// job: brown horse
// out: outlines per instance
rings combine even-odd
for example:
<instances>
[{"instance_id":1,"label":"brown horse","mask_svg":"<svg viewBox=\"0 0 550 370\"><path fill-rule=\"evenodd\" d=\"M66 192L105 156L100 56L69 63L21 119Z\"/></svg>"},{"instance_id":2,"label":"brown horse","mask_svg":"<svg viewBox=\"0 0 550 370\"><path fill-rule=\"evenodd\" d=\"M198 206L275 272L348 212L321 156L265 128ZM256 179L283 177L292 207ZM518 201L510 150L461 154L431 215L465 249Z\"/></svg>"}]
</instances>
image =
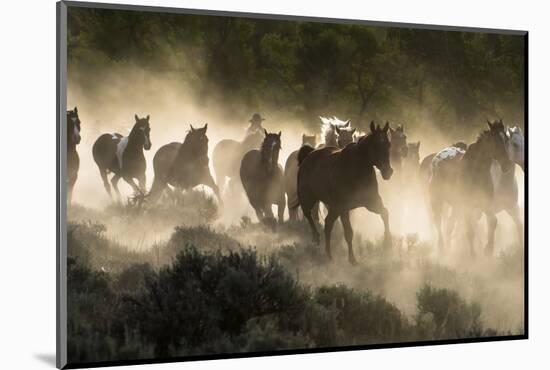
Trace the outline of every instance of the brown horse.
<instances>
[{"instance_id":1,"label":"brown horse","mask_svg":"<svg viewBox=\"0 0 550 370\"><path fill-rule=\"evenodd\" d=\"M349 250L348 258L351 265L356 263L352 246L353 232L350 221L349 214L350 210L360 207L365 207L372 212L380 215L383 221L385 229L385 243L389 244L391 240L388 212L379 194L377 181L374 167L379 169L384 180L390 179L393 172L390 162L390 149L391 145L388 136L389 123L382 129L371 122L369 134L360 138L358 142L347 145L344 149L329 147L315 150L306 146L302 147L299 152L298 197L303 212L310 225L314 240L317 244L321 241L312 216L312 209L318 201L324 202L328 209L324 228L326 252L331 259L331 232L335 221L340 217L344 230L344 234Z\"/></svg>"},{"instance_id":2,"label":"brown horse","mask_svg":"<svg viewBox=\"0 0 550 370\"><path fill-rule=\"evenodd\" d=\"M153 159L154 180L149 194L153 202L157 200L168 185L175 187L179 191L193 188L198 185L202 184L208 186L213 190L221 205L221 200L218 188L210 174L208 152L208 138L206 134L208 124L201 128L196 129L191 125L183 143L175 142L162 146L156 153Z\"/></svg>"},{"instance_id":3,"label":"brown horse","mask_svg":"<svg viewBox=\"0 0 550 370\"><path fill-rule=\"evenodd\" d=\"M135 193L144 193L146 185L146 162L143 150L148 150L151 148L149 115L144 118L140 118L135 114L135 123L129 135L125 137L118 133L101 135L95 142L92 149L94 161L96 162L107 193L111 196L111 191L107 177L108 172L115 173L111 179L111 183L116 192L118 198L120 201L120 193L118 187L118 181L122 178L131 186ZM134 179L138 180L139 186L135 183Z\"/></svg>"},{"instance_id":4,"label":"brown horse","mask_svg":"<svg viewBox=\"0 0 550 370\"><path fill-rule=\"evenodd\" d=\"M449 204L455 212L464 216L467 230L467 236L470 247L470 253L474 256L474 227L475 215L480 211L485 214L488 228L488 240L485 248L486 254L492 254L494 247L494 234L497 226L495 192L491 171L492 161L497 161L505 173L512 167L507 150L508 141L502 121L495 121L494 123L488 122L489 129L481 132L475 143L469 145L465 152L455 147L446 149L437 154L432 161L432 174L429 187L430 199L434 222L438 233L438 242L440 249L445 245L441 228L442 208L445 203Z\"/></svg>"},{"instance_id":5,"label":"brown horse","mask_svg":"<svg viewBox=\"0 0 550 370\"><path fill-rule=\"evenodd\" d=\"M299 150L294 150L288 157L285 163L284 171L285 183L285 189L289 210L289 221L293 222L298 220L298 216L297 207L291 208L291 204L298 204L297 195L298 158L298 154ZM316 146L316 135L309 136L304 134L302 136L302 146L307 145L313 148Z\"/></svg>"},{"instance_id":6,"label":"brown horse","mask_svg":"<svg viewBox=\"0 0 550 370\"><path fill-rule=\"evenodd\" d=\"M390 132L391 150L390 155L392 166L396 169L396 174L401 175L402 166L404 161L408 154L407 136L405 135L404 130L402 125L397 125L396 129L390 128ZM389 125L388 121L385 123Z\"/></svg>"},{"instance_id":7,"label":"brown horse","mask_svg":"<svg viewBox=\"0 0 550 370\"><path fill-rule=\"evenodd\" d=\"M71 203L73 190L77 180L80 163L80 159L76 147L80 142L81 138L80 134L81 124L78 114L77 106L72 110L68 110L67 113L67 197L68 203Z\"/></svg>"},{"instance_id":8,"label":"brown horse","mask_svg":"<svg viewBox=\"0 0 550 370\"><path fill-rule=\"evenodd\" d=\"M281 148L281 131L277 134L269 133L264 129L265 135L260 150L251 150L245 154L241 161L240 172L240 177L246 194L251 205L254 209L260 222L270 221L274 219L272 208L273 203L277 206L279 224L284 221L285 199L283 170L278 162L279 152Z\"/></svg>"}]
</instances>

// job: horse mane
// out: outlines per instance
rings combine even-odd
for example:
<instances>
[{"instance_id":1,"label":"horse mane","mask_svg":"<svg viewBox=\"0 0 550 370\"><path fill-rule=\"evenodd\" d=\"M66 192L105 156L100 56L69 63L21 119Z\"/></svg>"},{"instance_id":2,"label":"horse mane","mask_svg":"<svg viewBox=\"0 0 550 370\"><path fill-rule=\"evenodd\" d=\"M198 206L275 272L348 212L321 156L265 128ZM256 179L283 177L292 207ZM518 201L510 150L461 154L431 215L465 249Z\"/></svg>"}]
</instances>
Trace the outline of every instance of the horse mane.
<instances>
[{"instance_id":1,"label":"horse mane","mask_svg":"<svg viewBox=\"0 0 550 370\"><path fill-rule=\"evenodd\" d=\"M490 135L490 129L484 129L483 131L479 133L476 139L475 143L479 143L480 142Z\"/></svg>"},{"instance_id":2,"label":"horse mane","mask_svg":"<svg viewBox=\"0 0 550 370\"><path fill-rule=\"evenodd\" d=\"M489 137L491 133L491 129L485 129L479 133L476 138L476 141L468 146L463 157L463 160L467 161L472 160L478 156L479 156L479 148L480 148L483 141Z\"/></svg>"},{"instance_id":3,"label":"horse mane","mask_svg":"<svg viewBox=\"0 0 550 370\"><path fill-rule=\"evenodd\" d=\"M206 150L204 153L195 150L189 145L192 137L192 131L188 130L184 140L178 151L178 157L181 159L194 160L198 159L203 161L200 162L204 162L208 163L208 154Z\"/></svg>"},{"instance_id":4,"label":"horse mane","mask_svg":"<svg viewBox=\"0 0 550 370\"><path fill-rule=\"evenodd\" d=\"M323 144L327 144L330 140L329 140L331 136L337 137L338 135L335 130L333 126L343 127L347 126L347 122L341 120L335 116L331 117L326 117L320 116L321 123L321 138Z\"/></svg>"},{"instance_id":5,"label":"horse mane","mask_svg":"<svg viewBox=\"0 0 550 370\"><path fill-rule=\"evenodd\" d=\"M278 139L278 135L276 134L269 133L264 139L262 142L259 151L260 149L260 153L262 160L262 161L266 159L264 156L267 151L268 148L267 147L268 143L273 143L273 139L276 140Z\"/></svg>"}]
</instances>

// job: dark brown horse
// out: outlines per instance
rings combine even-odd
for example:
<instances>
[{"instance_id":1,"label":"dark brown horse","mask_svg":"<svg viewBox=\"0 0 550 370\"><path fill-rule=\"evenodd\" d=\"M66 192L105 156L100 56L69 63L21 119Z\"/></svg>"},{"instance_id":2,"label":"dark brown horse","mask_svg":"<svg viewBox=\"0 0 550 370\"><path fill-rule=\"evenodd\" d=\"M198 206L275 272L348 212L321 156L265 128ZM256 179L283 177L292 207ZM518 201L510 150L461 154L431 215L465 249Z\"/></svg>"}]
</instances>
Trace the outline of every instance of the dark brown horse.
<instances>
[{"instance_id":1,"label":"dark brown horse","mask_svg":"<svg viewBox=\"0 0 550 370\"><path fill-rule=\"evenodd\" d=\"M213 190L221 204L219 190L210 173L208 153L208 138L206 134L208 125L207 123L203 128L195 129L191 124L190 129L182 143L174 142L162 146L156 153L153 159L154 179L150 193L151 201L156 201L167 187L168 184L180 191L193 188L198 185L205 185L209 187Z\"/></svg>"},{"instance_id":2,"label":"dark brown horse","mask_svg":"<svg viewBox=\"0 0 550 370\"><path fill-rule=\"evenodd\" d=\"M67 199L69 203L71 203L74 186L77 180L80 163L80 159L76 147L80 142L81 138L80 134L81 124L78 114L77 106L72 110L67 110Z\"/></svg>"},{"instance_id":3,"label":"dark brown horse","mask_svg":"<svg viewBox=\"0 0 550 370\"><path fill-rule=\"evenodd\" d=\"M235 181L239 178L239 167L244 154L253 149L258 149L262 142L264 136L263 132L263 128L257 129L258 125L253 123L248 129L245 137L241 142L229 139L220 140L214 148L212 156L214 169L216 177L216 182L219 187L223 195L227 178L229 181L229 186L235 185Z\"/></svg>"},{"instance_id":4,"label":"dark brown horse","mask_svg":"<svg viewBox=\"0 0 550 370\"><path fill-rule=\"evenodd\" d=\"M401 175L401 172L404 159L407 157L408 153L407 137L404 132L403 125L398 125L396 129L390 128L390 134L391 150L390 155L392 166L396 171L396 174ZM387 121L386 124L390 124Z\"/></svg>"},{"instance_id":5,"label":"dark brown horse","mask_svg":"<svg viewBox=\"0 0 550 370\"><path fill-rule=\"evenodd\" d=\"M432 159L432 174L429 187L431 205L435 226L437 230L439 247L443 249L444 243L441 229L442 207L446 203L452 207L454 212L464 216L471 255L474 255L474 222L477 218L476 213L480 211L485 214L488 228L488 240L485 248L486 254L492 254L494 247L494 236L497 223L496 213L495 191L490 171L494 160L499 163L503 171L507 172L512 166L507 150L507 138L502 121L488 122L489 128L480 134L475 143L469 145L466 151L462 152L455 147L457 155L450 155L448 150L441 151Z\"/></svg>"},{"instance_id":6,"label":"dark brown horse","mask_svg":"<svg viewBox=\"0 0 550 370\"><path fill-rule=\"evenodd\" d=\"M95 142L92 149L94 161L96 162L107 193L111 196L111 191L107 177L108 172L115 173L111 179L111 183L116 192L118 198L120 201L120 193L118 187L118 181L122 178L131 186L135 193L144 193L146 189L146 163L143 151L151 149L149 115L144 118L140 118L135 114L135 123L129 135L125 137L118 133L101 135ZM138 180L139 186L135 183L134 179Z\"/></svg>"},{"instance_id":7,"label":"dark brown horse","mask_svg":"<svg viewBox=\"0 0 550 370\"><path fill-rule=\"evenodd\" d=\"M281 131L278 134L270 133L264 130L266 135L259 150L251 150L245 154L241 161L240 172L240 177L246 194L251 205L254 209L260 222L270 221L274 219L272 209L272 205L277 205L278 217L279 223L284 222L285 198L283 170L278 162L279 152L281 148Z\"/></svg>"},{"instance_id":8,"label":"dark brown horse","mask_svg":"<svg viewBox=\"0 0 550 370\"><path fill-rule=\"evenodd\" d=\"M298 154L299 150L294 150L288 157L285 163L284 173L285 181L285 189L289 210L289 221L293 222L298 220L298 211L297 207L291 208L291 204L298 204L297 193L298 160ZM316 135L309 136L304 134L302 136L302 146L307 145L313 148L316 146Z\"/></svg>"},{"instance_id":9,"label":"dark brown horse","mask_svg":"<svg viewBox=\"0 0 550 370\"><path fill-rule=\"evenodd\" d=\"M389 123L382 129L371 122L369 134L360 138L358 142L350 144L342 149L330 147L315 150L306 146L302 147L299 152L298 195L299 202L303 212L310 225L314 240L317 244L321 241L312 216L312 210L315 204L320 201L324 203L328 209L324 227L326 252L331 259L331 232L335 221L340 217L349 251L348 258L351 265L356 263L352 246L353 232L350 221L349 214L350 210L360 207L365 207L372 212L380 215L383 221L385 229L385 244L391 243L388 212L379 194L374 166L381 171L383 179L387 180L391 178L393 170L390 164L390 142L388 136Z\"/></svg>"}]
</instances>

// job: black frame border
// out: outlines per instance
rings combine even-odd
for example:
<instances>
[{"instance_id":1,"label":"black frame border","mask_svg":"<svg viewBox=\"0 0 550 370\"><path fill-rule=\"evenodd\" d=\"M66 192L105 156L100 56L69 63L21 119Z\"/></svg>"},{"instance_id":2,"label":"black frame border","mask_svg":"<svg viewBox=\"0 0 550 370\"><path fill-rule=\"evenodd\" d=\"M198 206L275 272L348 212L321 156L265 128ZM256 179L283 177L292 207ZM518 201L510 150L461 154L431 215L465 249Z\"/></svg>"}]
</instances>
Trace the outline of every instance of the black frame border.
<instances>
[{"instance_id":1,"label":"black frame border","mask_svg":"<svg viewBox=\"0 0 550 370\"><path fill-rule=\"evenodd\" d=\"M56 367L60 369L72 369L198 361L304 354L310 354L377 349L400 348L455 344L461 344L524 340L529 338L529 246L528 241L529 232L528 221L529 215L528 196L529 190L528 186L529 142L528 128L529 108L529 32L525 30L515 30L408 23L289 15L225 11L123 4L115 4L94 2L68 1L63 0L56 3L56 40L57 50L56 73L56 118L57 126L56 149L56 198L57 202L56 219L56 291L57 295L56 326ZM311 348L237 353L228 353L160 358L104 361L67 364L67 314L66 285L67 281L66 268L67 252L66 235L66 185L65 180L66 154L66 114L67 50L67 11L68 7L92 8L149 12L232 17L289 21L301 21L342 24L355 24L382 27L424 29L446 31L473 32L491 33L524 36L524 126L525 148L524 183L524 333L520 335L511 335L491 337L453 339L374 344L350 346Z\"/></svg>"}]
</instances>

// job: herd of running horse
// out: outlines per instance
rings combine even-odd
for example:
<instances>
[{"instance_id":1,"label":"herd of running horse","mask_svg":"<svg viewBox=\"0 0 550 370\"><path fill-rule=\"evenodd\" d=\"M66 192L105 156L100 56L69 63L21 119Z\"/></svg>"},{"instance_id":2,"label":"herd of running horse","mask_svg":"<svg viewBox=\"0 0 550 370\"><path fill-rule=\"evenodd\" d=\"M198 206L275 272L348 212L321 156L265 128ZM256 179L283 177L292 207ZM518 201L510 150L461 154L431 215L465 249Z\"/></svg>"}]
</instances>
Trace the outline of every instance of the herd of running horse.
<instances>
[{"instance_id":1,"label":"herd of running horse","mask_svg":"<svg viewBox=\"0 0 550 370\"><path fill-rule=\"evenodd\" d=\"M518 188L515 173L515 163L524 169L524 136L519 127L505 127L502 120L487 123L487 127L481 131L473 144L458 142L420 160L419 153L420 142L408 143L402 126L392 128L388 122L382 127L371 122L368 133L362 133L351 127L350 121L322 117L321 143L317 144L316 135L302 135L302 147L289 154L284 169L279 163L279 153L281 149L281 132L271 133L263 128L261 115L256 113L252 116L243 141L221 140L214 148L212 158L216 181L212 177L209 165L207 124L199 128L191 126L183 142L173 142L160 147L153 158L154 179L150 190L146 192L146 160L143 151L151 149L150 116L141 118L135 115L135 123L127 137L117 133L100 135L93 145L92 153L107 193L112 196L111 186L120 200L118 183L121 178L131 186L136 193L145 194L151 204L159 201L163 196L189 189L201 184L210 187L222 205L221 193L226 188L241 184L260 222L275 221L272 206L277 205L278 221L283 223L285 207L289 208L289 221L294 222L299 218L299 207L310 226L314 241L320 244L319 223L319 203L323 204L326 210L324 225L326 256L331 257L331 231L336 220L340 217L348 250L349 263L356 263L352 247L353 231L350 221L350 210L363 207L380 216L384 224L384 243L391 243L389 213L379 193L376 167L384 180L389 180L394 173L400 173L401 181L415 178L423 185L436 230L439 247L443 248L446 237L442 231L442 220L454 225L457 219L463 220L471 253L474 253L474 225L482 214L486 216L488 236L485 249L488 254L493 254L495 229L497 225L496 213L506 211L515 222L520 242L523 230L518 203ZM79 157L76 147L80 140L80 121L76 107L67 112L67 171L68 201L71 202L72 194L79 170Z\"/></svg>"}]
</instances>

